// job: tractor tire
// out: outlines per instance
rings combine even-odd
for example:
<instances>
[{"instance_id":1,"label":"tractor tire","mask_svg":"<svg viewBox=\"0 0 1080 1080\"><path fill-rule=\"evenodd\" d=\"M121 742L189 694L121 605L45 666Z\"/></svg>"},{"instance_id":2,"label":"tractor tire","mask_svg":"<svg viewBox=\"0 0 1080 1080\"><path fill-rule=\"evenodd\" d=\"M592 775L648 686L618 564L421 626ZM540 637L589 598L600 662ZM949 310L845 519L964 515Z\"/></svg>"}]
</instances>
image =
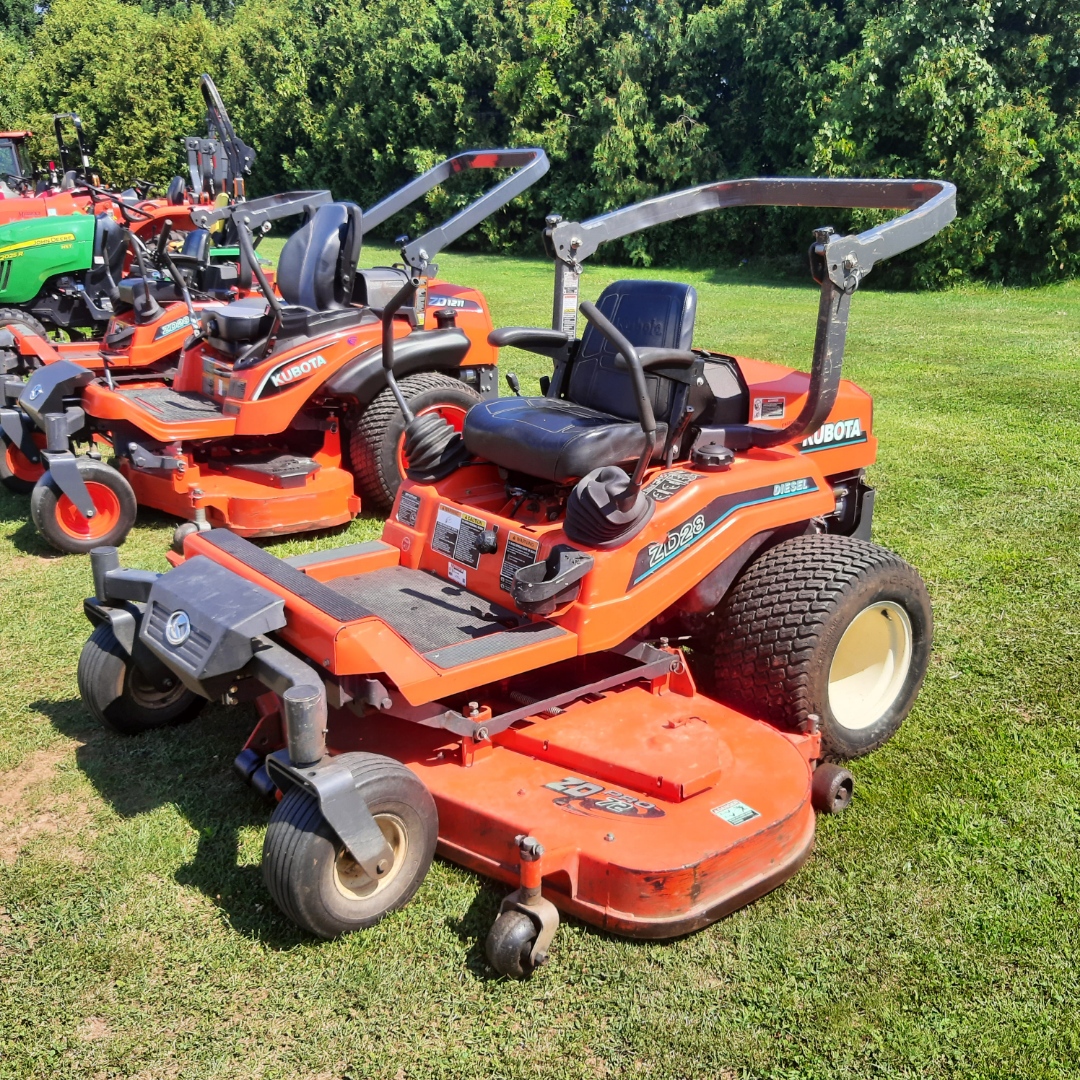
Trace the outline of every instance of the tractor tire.
<instances>
[{"instance_id":1,"label":"tractor tire","mask_svg":"<svg viewBox=\"0 0 1080 1080\"><path fill-rule=\"evenodd\" d=\"M98 546L120 546L135 522L137 511L136 497L128 481L115 468L87 457L81 457L76 460L95 506L95 515L89 520L83 517L74 504L60 489L49 471L45 473L33 488L30 507L32 520L47 541L59 551L72 554L86 553Z\"/></svg>"},{"instance_id":2,"label":"tractor tire","mask_svg":"<svg viewBox=\"0 0 1080 1080\"><path fill-rule=\"evenodd\" d=\"M384 877L374 880L354 861L322 815L317 799L297 786L286 793L272 815L264 841L263 874L265 884L281 911L297 925L314 936L328 939L370 927L389 912L405 905L419 888L431 864L438 835L438 816L434 801L424 784L405 765L381 755L354 752L340 755L337 760L351 767L358 797L364 801L394 851L394 864Z\"/></svg>"},{"instance_id":3,"label":"tractor tire","mask_svg":"<svg viewBox=\"0 0 1080 1080\"><path fill-rule=\"evenodd\" d=\"M12 324L18 325L41 337L48 339L47 329L39 320L20 308L0 308L0 329ZM38 357L28 357L20 355L13 350L3 349L0 353L0 371L21 376L28 375L42 365Z\"/></svg>"},{"instance_id":4,"label":"tractor tire","mask_svg":"<svg viewBox=\"0 0 1080 1080\"><path fill-rule=\"evenodd\" d=\"M713 641L714 689L721 700L782 727L805 731L810 715L819 717L823 757L832 760L851 760L878 748L896 733L915 701L928 668L932 638L932 611L926 587L916 570L895 554L866 541L835 535L806 535L783 542L754 559L735 582L717 610Z\"/></svg>"},{"instance_id":5,"label":"tractor tire","mask_svg":"<svg viewBox=\"0 0 1080 1080\"><path fill-rule=\"evenodd\" d=\"M32 461L14 444L4 435L0 434L0 482L12 493L20 495L29 495L45 471L43 459L39 457ZM43 433L34 432L33 439L39 451L45 449L45 437Z\"/></svg>"},{"instance_id":6,"label":"tractor tire","mask_svg":"<svg viewBox=\"0 0 1080 1080\"><path fill-rule=\"evenodd\" d=\"M384 388L361 413L350 434L349 455L358 491L366 509L387 513L391 508L404 473L404 419L389 388ZM460 431L467 410L482 399L478 393L459 380L439 372L426 372L407 376L399 381L399 388L415 415L440 412Z\"/></svg>"},{"instance_id":7,"label":"tractor tire","mask_svg":"<svg viewBox=\"0 0 1080 1080\"><path fill-rule=\"evenodd\" d=\"M169 687L162 689L155 687L145 678L119 643L110 624L97 625L81 651L77 671L78 688L84 703L98 721L116 733L129 736L182 724L194 719L206 703L205 699L191 692L178 679Z\"/></svg>"}]
</instances>

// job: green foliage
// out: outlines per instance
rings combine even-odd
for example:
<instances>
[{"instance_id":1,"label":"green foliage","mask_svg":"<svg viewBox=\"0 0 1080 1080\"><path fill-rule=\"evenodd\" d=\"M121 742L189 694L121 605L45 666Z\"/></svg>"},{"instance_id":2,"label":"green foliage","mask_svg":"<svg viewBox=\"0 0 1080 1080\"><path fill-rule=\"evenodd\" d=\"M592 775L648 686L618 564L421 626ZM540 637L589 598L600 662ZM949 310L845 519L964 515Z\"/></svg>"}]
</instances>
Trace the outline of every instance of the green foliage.
<instances>
[{"instance_id":1,"label":"green foliage","mask_svg":"<svg viewBox=\"0 0 1080 1080\"><path fill-rule=\"evenodd\" d=\"M755 174L932 176L953 179L960 189L961 218L950 230L889 273L924 285L980 276L1006 282L1072 276L1080 267L1080 0L651 0L220 0L198 6L178 0L61 0L46 7L0 0L0 118L37 122L51 109L79 110L96 138L97 161L116 180L138 175L163 183L182 166L179 137L201 128L196 73L214 72L243 135L259 152L252 191L319 185L368 205L416 171L463 147L499 144L541 144L554 161L550 178L476 233L475 244L534 251L539 222L548 210L579 218L696 182ZM638 263L801 255L820 211L758 210L691 222L630 239L615 255ZM433 193L426 207L391 226L409 230L461 203L473 189L463 182ZM867 215L832 215L837 227L865 224Z\"/></svg>"}]
</instances>

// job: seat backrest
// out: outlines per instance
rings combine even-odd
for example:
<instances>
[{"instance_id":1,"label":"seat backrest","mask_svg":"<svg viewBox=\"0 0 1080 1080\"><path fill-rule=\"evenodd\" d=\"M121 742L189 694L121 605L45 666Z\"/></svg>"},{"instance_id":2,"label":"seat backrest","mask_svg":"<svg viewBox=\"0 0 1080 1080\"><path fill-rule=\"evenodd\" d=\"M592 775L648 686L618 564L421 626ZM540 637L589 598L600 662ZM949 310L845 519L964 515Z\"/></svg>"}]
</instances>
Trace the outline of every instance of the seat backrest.
<instances>
[{"instance_id":1,"label":"seat backrest","mask_svg":"<svg viewBox=\"0 0 1080 1080\"><path fill-rule=\"evenodd\" d=\"M210 241L211 239L209 229L195 229L188 232L185 236L181 252L183 256L196 259L201 263L206 263L209 258Z\"/></svg>"},{"instance_id":2,"label":"seat backrest","mask_svg":"<svg viewBox=\"0 0 1080 1080\"><path fill-rule=\"evenodd\" d=\"M114 282L118 282L122 276L125 257L127 250L127 239L123 227L108 213L97 214L93 246L94 266L107 268ZM98 257L103 260L99 264Z\"/></svg>"},{"instance_id":3,"label":"seat backrest","mask_svg":"<svg viewBox=\"0 0 1080 1080\"><path fill-rule=\"evenodd\" d=\"M362 242L360 207L353 203L335 202L320 206L312 218L288 239L280 256L277 271L277 284L287 304L302 306L317 311L329 311L349 306Z\"/></svg>"},{"instance_id":4,"label":"seat backrest","mask_svg":"<svg viewBox=\"0 0 1080 1080\"><path fill-rule=\"evenodd\" d=\"M597 301L597 307L635 346L686 350L691 347L696 313L697 294L693 287L682 283L650 280L619 280L607 287ZM570 370L566 396L575 403L630 420L638 420L636 399L629 371L615 367L616 350L590 323L585 331ZM667 421L675 383L661 376L647 375L646 380L657 420Z\"/></svg>"}]
</instances>

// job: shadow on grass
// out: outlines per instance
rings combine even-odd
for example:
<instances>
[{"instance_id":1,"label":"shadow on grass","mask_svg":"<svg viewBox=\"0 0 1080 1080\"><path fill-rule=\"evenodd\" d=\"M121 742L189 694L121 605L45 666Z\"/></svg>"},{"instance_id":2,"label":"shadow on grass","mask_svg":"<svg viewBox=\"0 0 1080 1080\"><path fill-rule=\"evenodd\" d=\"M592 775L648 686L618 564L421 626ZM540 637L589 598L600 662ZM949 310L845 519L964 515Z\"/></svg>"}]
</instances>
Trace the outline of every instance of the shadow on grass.
<instances>
[{"instance_id":1,"label":"shadow on grass","mask_svg":"<svg viewBox=\"0 0 1080 1080\"><path fill-rule=\"evenodd\" d=\"M275 949L286 949L313 940L278 912L263 884L260 865L240 863L240 830L265 826L273 809L237 779L231 764L253 721L248 711L209 707L190 725L126 738L101 729L78 698L62 701L35 701L30 707L44 714L59 732L81 743L76 752L77 765L105 801L122 817L133 818L171 803L199 836L194 857L176 870L176 881L195 888L211 899L234 929Z\"/></svg>"}]
</instances>

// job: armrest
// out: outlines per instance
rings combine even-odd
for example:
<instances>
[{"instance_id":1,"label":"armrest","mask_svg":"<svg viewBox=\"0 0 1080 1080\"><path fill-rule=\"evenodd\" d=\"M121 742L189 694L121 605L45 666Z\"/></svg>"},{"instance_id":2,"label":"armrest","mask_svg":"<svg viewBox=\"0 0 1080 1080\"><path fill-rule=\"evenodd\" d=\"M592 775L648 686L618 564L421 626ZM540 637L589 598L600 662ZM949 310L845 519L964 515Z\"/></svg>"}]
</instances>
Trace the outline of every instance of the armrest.
<instances>
[{"instance_id":1,"label":"armrest","mask_svg":"<svg viewBox=\"0 0 1080 1080\"><path fill-rule=\"evenodd\" d=\"M544 355L554 360L565 358L570 341L566 333L559 330L528 327L506 327L494 330L488 336L488 343L498 348L507 347L514 347Z\"/></svg>"},{"instance_id":2,"label":"armrest","mask_svg":"<svg viewBox=\"0 0 1080 1080\"><path fill-rule=\"evenodd\" d=\"M636 349L644 371L652 369L668 367L681 368L689 367L702 360L699 355L689 350L679 350L663 348L648 347ZM616 364L621 368L625 367L625 363L620 354Z\"/></svg>"}]
</instances>

